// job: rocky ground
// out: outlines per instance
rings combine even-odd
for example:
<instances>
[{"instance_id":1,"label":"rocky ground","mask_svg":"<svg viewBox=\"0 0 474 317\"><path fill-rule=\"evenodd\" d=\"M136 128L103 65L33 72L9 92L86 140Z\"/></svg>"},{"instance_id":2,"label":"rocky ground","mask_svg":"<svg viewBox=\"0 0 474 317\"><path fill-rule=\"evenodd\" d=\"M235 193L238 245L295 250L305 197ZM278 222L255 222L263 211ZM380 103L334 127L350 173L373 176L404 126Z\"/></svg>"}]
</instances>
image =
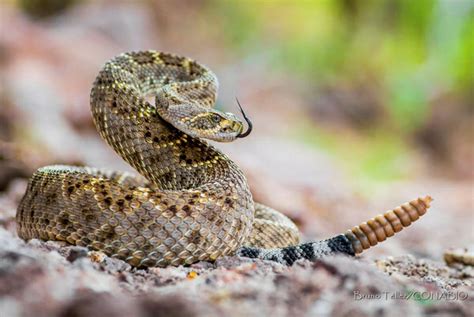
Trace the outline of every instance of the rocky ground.
<instances>
[{"instance_id":1,"label":"rocky ground","mask_svg":"<svg viewBox=\"0 0 474 317\"><path fill-rule=\"evenodd\" d=\"M123 262L78 247L62 246L53 242L30 241L27 245L2 229L0 236L2 246L0 252L0 311L3 316L219 316L395 316L405 315L469 316L473 309L473 272L467 268L461 269L449 268L439 263L416 259L410 256L388 258L374 262L338 257L329 258L312 263L303 260L290 268L273 263L228 257L219 260L215 263L200 263L187 267L141 270L134 269Z\"/></svg>"},{"instance_id":2,"label":"rocky ground","mask_svg":"<svg viewBox=\"0 0 474 317\"><path fill-rule=\"evenodd\" d=\"M238 316L395 316L405 315L469 316L473 309L473 267L451 268L433 261L416 259L412 256L390 257L374 262L361 259L356 260L344 257L333 257L314 262L302 261L289 268L274 263L231 257L222 258L215 263L198 263L189 267L141 270L134 269L124 262L78 247L62 246L54 242L31 241L26 244L2 228L0 235L2 246L0 252L0 311L3 316Z\"/></svg>"},{"instance_id":3,"label":"rocky ground","mask_svg":"<svg viewBox=\"0 0 474 317\"><path fill-rule=\"evenodd\" d=\"M474 270L472 266L456 265L450 267L442 262L441 253L434 257L430 254L431 250L440 250L443 246L428 248L423 246L436 244L436 239L430 240L430 234L421 239L417 232L428 230L424 226L436 227L442 219L436 220L436 210L424 217L431 220L414 227L378 247L359 258L331 257L314 262L299 261L290 268L271 262L234 257L225 257L213 263L202 262L186 267L153 268L145 270L133 268L121 260L110 258L99 252L90 252L85 248L70 246L57 242L33 240L26 243L16 236L14 219L15 207L25 185L25 180L15 180L1 197L0 218L0 316L127 316L392 316L470 316L474 310ZM454 240L456 231L439 232L432 231L431 236L440 235L437 239L445 239L448 234ZM399 255L411 252L417 255ZM396 256L382 255L392 253Z\"/></svg>"}]
</instances>

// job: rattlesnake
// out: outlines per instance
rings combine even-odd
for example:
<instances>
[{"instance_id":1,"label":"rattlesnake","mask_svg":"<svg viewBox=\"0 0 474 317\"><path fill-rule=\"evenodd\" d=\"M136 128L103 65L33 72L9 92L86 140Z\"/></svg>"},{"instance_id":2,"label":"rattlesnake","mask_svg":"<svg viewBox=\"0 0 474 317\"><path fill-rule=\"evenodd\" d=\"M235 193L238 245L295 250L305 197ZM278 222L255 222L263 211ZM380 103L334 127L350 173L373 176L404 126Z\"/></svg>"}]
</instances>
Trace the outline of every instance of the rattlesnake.
<instances>
[{"instance_id":1,"label":"rattlesnake","mask_svg":"<svg viewBox=\"0 0 474 317\"><path fill-rule=\"evenodd\" d=\"M415 200L375 218L333 238L299 245L299 232L294 223L282 214L270 208L254 202L245 177L240 168L225 155L202 139L227 142L249 135L251 123L240 108L249 126L245 133L243 122L231 113L224 113L213 108L216 99L218 84L216 76L206 67L188 58L154 51L122 53L105 64L94 82L91 93L91 108L94 122L100 134L140 175L73 166L49 166L38 169L31 178L17 212L18 234L24 239L58 240L100 251L139 267L189 264L202 260L214 260L221 256L233 254L291 264L299 258L314 259L330 254L341 253L354 255L399 231L425 213L431 200L429 196ZM150 97L155 97L155 106L149 102Z\"/></svg>"}]
</instances>

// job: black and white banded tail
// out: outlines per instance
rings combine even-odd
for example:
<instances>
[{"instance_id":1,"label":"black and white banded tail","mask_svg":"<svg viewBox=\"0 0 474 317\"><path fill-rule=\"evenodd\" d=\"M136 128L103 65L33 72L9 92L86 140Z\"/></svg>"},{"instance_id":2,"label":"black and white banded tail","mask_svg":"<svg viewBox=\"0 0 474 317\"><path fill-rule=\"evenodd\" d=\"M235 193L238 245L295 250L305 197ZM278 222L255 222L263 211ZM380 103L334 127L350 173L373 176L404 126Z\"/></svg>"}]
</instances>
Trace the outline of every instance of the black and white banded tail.
<instances>
[{"instance_id":1,"label":"black and white banded tail","mask_svg":"<svg viewBox=\"0 0 474 317\"><path fill-rule=\"evenodd\" d=\"M316 260L325 256L339 254L344 254L353 256L385 240L417 220L426 213L432 200L431 196L427 196L406 203L392 210L386 212L356 226L344 233L328 239L291 246L283 248L271 249L263 249L247 247L243 247L237 251L237 255L244 257L256 258L273 261L287 265L291 265L296 261L300 259Z\"/></svg>"}]
</instances>

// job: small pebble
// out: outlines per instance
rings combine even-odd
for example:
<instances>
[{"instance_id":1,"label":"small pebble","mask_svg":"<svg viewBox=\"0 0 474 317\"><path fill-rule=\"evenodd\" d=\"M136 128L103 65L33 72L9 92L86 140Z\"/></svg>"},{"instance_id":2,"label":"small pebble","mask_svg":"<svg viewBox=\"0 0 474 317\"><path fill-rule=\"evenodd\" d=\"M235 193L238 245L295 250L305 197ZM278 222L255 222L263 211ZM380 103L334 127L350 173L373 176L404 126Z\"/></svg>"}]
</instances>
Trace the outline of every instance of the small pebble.
<instances>
[{"instance_id":1,"label":"small pebble","mask_svg":"<svg viewBox=\"0 0 474 317\"><path fill-rule=\"evenodd\" d=\"M80 258L86 257L88 255L88 251L87 248L81 247L71 247L67 256L66 255L66 259L70 262L73 262Z\"/></svg>"}]
</instances>

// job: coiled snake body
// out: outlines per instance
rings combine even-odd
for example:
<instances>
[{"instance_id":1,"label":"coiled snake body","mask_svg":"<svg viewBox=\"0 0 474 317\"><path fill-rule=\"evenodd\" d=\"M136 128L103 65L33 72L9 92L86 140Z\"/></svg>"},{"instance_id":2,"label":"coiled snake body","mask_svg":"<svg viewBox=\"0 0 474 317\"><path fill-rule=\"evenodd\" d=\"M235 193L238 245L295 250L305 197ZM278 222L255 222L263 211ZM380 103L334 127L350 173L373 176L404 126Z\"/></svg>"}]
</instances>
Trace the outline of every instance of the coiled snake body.
<instances>
[{"instance_id":1,"label":"coiled snake body","mask_svg":"<svg viewBox=\"0 0 474 317\"><path fill-rule=\"evenodd\" d=\"M341 253L354 255L399 231L426 212L431 198L418 199L330 239L298 245L299 235L297 228L287 217L272 209L254 202L245 177L239 167L225 155L201 139L228 142L248 134L243 132L243 123L236 116L213 109L217 93L217 80L214 74L204 66L187 58L154 51L123 53L105 64L93 85L91 93L91 109L95 125L101 135L123 159L138 171L140 175L71 166L49 166L41 168L32 176L17 212L18 234L23 239L39 238L45 240L58 240L100 251L139 267L190 264L200 260L214 260L220 256L237 253L242 256L255 257L291 264L299 258L315 259L328 254ZM155 106L149 102L150 97L155 97Z\"/></svg>"}]
</instances>

